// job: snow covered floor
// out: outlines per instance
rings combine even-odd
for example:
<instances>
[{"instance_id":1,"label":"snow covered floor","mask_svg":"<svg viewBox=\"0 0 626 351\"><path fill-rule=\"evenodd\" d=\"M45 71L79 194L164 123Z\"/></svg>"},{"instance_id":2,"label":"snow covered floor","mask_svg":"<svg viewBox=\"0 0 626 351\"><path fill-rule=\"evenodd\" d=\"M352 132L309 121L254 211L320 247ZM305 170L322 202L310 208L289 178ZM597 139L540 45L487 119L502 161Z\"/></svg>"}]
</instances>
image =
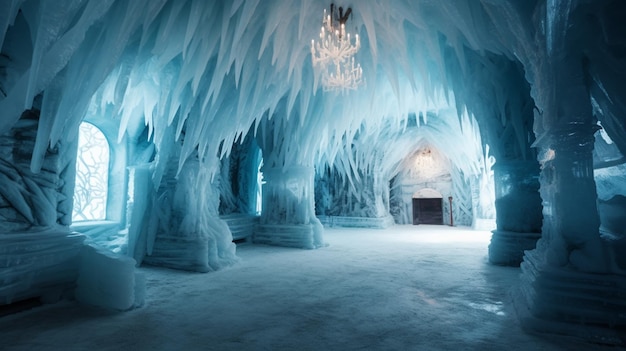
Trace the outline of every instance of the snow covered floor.
<instances>
[{"instance_id":1,"label":"snow covered floor","mask_svg":"<svg viewBox=\"0 0 626 351\"><path fill-rule=\"evenodd\" d=\"M571 339L528 335L522 332L512 309L509 292L516 282L520 269L488 265L486 256L490 233L450 227L423 226L397 226L386 230L354 229L326 229L325 239L329 246L318 250L308 250L250 245L238 246L239 264L219 272L203 274L149 267L141 269L147 279L146 306L126 313L112 313L67 301L0 318L0 349L7 350L500 350L616 350L616 348L578 343Z\"/></svg>"}]
</instances>

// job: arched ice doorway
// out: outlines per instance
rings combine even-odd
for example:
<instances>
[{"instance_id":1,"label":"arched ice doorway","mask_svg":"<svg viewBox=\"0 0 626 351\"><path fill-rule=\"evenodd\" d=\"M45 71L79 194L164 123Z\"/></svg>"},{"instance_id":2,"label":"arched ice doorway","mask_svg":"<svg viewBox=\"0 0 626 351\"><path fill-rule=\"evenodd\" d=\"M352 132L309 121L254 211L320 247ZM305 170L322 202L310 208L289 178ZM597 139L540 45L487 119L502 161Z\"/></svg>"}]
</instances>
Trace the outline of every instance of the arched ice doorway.
<instances>
[{"instance_id":1,"label":"arched ice doorway","mask_svg":"<svg viewBox=\"0 0 626 351\"><path fill-rule=\"evenodd\" d=\"M424 188L415 192L412 197L413 217L413 225L424 224L430 224L443 225L443 195L436 190L431 188Z\"/></svg>"}]
</instances>

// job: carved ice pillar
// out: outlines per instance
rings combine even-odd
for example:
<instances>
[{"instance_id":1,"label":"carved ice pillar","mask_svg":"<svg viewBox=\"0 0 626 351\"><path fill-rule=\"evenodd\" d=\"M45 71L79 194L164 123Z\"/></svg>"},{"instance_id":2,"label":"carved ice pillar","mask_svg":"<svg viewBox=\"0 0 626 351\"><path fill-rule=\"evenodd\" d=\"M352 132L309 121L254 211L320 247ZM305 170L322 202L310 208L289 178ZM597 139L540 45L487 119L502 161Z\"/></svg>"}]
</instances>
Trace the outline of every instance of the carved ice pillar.
<instances>
[{"instance_id":1,"label":"carved ice pillar","mask_svg":"<svg viewBox=\"0 0 626 351\"><path fill-rule=\"evenodd\" d=\"M539 192L539 164L535 161L528 161L506 162L498 161L494 166L496 221L497 229L492 231L493 235L489 247L489 261L494 264L517 266L523 261L524 251L534 249L537 241L541 236L542 216L542 202Z\"/></svg>"},{"instance_id":2,"label":"carved ice pillar","mask_svg":"<svg viewBox=\"0 0 626 351\"><path fill-rule=\"evenodd\" d=\"M392 221L385 224L393 224L393 219L389 212L389 193L390 195L389 181L385 175L381 171L376 171L371 174L368 178L372 177L372 183L374 199L373 200L374 206L376 209L375 218L385 218Z\"/></svg>"},{"instance_id":3,"label":"carved ice pillar","mask_svg":"<svg viewBox=\"0 0 626 351\"><path fill-rule=\"evenodd\" d=\"M313 249L323 246L323 226L315 216L314 197L314 170L312 166L295 165L275 168L263 168L263 175L265 182L263 186L263 206L259 225L254 233L254 242L263 244Z\"/></svg>"},{"instance_id":4,"label":"carved ice pillar","mask_svg":"<svg viewBox=\"0 0 626 351\"><path fill-rule=\"evenodd\" d=\"M592 113L588 95L580 74L571 67L578 67L574 59L559 64L560 75L549 80L556 85L554 99L535 123L538 136L539 157L542 167L540 179L541 185L540 193L543 200L543 219L542 236L534 250L526 251L521 267L522 271L519 295L515 300L518 314L524 327L532 331L571 335L597 342L625 345L626 315L626 274L614 265L616 252L599 235L599 218L596 202L597 198L593 172L592 153L594 142L594 133L597 129Z\"/></svg>"},{"instance_id":5,"label":"carved ice pillar","mask_svg":"<svg viewBox=\"0 0 626 351\"><path fill-rule=\"evenodd\" d=\"M9 133L0 136L0 305L35 297L41 297L45 300L56 300L67 290L72 289L78 274L79 255L85 236L70 231L76 148L62 142L47 150L40 172L31 172L30 165L36 138L39 119L39 111L29 110L23 113L20 119Z\"/></svg>"},{"instance_id":6,"label":"carved ice pillar","mask_svg":"<svg viewBox=\"0 0 626 351\"><path fill-rule=\"evenodd\" d=\"M217 270L236 261L235 248L230 230L225 222L219 218L219 190L213 176L219 164L215 156L215 160L200 162L197 155L191 155L183 164L182 169L178 172L178 157L173 157L169 160L167 169L160 183L158 190L155 195L149 185L153 171L140 167L135 170L135 196L129 229L129 242L133 242L132 252L137 260L150 264L185 270L204 272ZM140 192L136 191L141 186Z\"/></svg>"}]
</instances>

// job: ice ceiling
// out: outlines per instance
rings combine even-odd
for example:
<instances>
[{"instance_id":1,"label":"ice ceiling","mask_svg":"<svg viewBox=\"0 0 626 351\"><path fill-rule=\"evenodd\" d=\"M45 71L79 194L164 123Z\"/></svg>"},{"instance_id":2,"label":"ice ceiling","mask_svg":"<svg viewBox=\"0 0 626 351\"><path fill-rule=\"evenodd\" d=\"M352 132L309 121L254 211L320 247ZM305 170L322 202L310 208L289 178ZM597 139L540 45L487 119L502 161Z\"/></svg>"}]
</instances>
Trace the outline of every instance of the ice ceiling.
<instances>
[{"instance_id":1,"label":"ice ceiling","mask_svg":"<svg viewBox=\"0 0 626 351\"><path fill-rule=\"evenodd\" d=\"M183 155L189 155L197 148L201 156L229 152L219 144L228 145L269 118L284 124L284 135L291 135L299 146L285 162L301 163L325 160L332 163L343 146L351 143L356 135L386 133L391 141L405 129L408 115L423 115L416 120L429 126L433 119L445 119L440 125L460 125L453 128L432 128L419 138L437 141L444 154L466 149L451 140L462 138L477 142L474 118L484 124L495 114L511 114L506 107L514 104L512 95L506 93L500 62L521 63L520 67L535 65L535 71L520 71L531 84L541 61L560 50L574 8L587 6L593 12L593 4L574 0L549 0L540 7L536 1L494 0L371 0L336 4L354 9L347 29L361 35L362 47L356 58L361 63L367 85L348 95L323 93L311 65L310 41L318 36L323 10L331 4L326 0L243 0L221 1L181 0L62 0L54 1L6 0L0 1L0 62L5 69L1 80L0 109L4 113L0 133L7 132L18 120L23 110L41 103L41 117L31 169L38 170L47 146L61 139L74 137L85 114L100 114L119 121L121 134L137 135L147 126L158 150L164 152L171 141L183 138ZM620 81L609 70L595 72L600 88L596 103L599 108L610 100L611 89L605 86ZM514 139L526 143L525 125L514 123ZM541 109L540 87L535 85L531 93ZM481 144L466 152L482 154ZM389 143L389 147L406 147L406 142ZM473 126L467 137L463 123ZM35 99L43 92L41 102ZM622 106L612 107L623 112Z\"/></svg>"}]
</instances>

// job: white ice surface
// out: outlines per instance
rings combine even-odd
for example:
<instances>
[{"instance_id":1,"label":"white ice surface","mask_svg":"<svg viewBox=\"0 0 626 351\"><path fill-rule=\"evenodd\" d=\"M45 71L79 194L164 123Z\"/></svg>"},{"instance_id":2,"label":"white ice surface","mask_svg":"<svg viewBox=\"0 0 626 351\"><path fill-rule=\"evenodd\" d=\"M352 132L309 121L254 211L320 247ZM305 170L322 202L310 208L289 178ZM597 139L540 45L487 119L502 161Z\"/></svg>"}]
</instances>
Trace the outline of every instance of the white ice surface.
<instances>
[{"instance_id":1,"label":"white ice surface","mask_svg":"<svg viewBox=\"0 0 626 351\"><path fill-rule=\"evenodd\" d=\"M117 314L66 302L46 306L0 319L4 350L49 350L53 349L102 350L382 350L617 350L613 348L578 343L572 339L533 336L522 332L511 306L510 292L518 280L519 269L488 265L486 255L490 234L448 226L396 226L386 230L344 229L326 229L325 240L331 245L315 251L252 245L238 247L239 264L211 274L200 274L157 268L140 268L147 280L145 307Z\"/></svg>"}]
</instances>

